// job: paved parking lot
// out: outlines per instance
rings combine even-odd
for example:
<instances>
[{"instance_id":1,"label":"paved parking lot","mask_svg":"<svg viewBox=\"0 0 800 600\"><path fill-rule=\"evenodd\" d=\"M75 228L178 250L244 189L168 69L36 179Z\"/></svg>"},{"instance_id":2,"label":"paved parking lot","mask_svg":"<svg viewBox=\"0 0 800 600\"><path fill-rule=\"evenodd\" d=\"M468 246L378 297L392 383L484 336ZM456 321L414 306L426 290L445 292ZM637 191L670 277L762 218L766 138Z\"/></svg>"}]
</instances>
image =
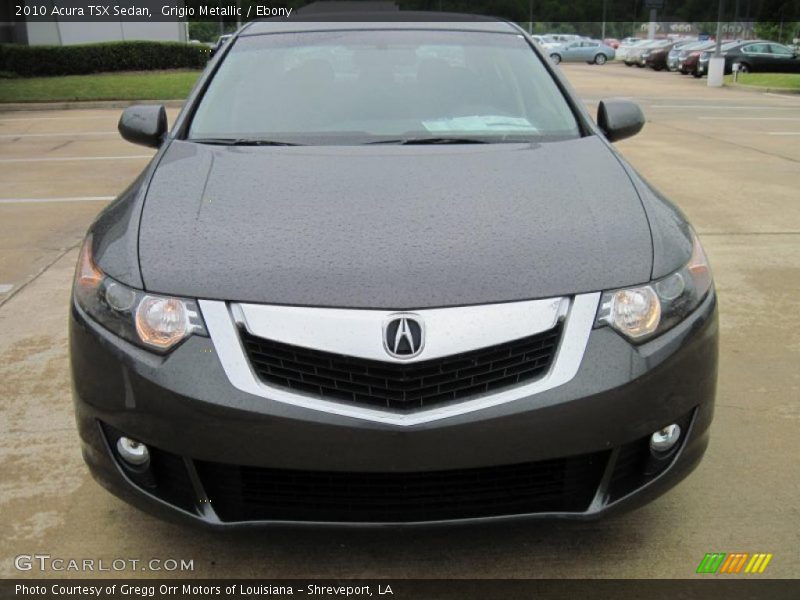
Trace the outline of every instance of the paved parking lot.
<instances>
[{"instance_id":1,"label":"paved parking lot","mask_svg":"<svg viewBox=\"0 0 800 600\"><path fill-rule=\"evenodd\" d=\"M594 523L536 523L434 530L282 530L216 535L167 524L142 514L110 496L91 480L81 461L72 417L67 366L66 315L77 244L94 215L144 167L151 152L124 142L114 133L119 110L0 112L0 466L0 577L21 576L13 567L14 555L40 553L63 558L194 559L194 576L339 577L691 577L706 551L773 552L768 574L774 577L800 576L800 481L796 459L800 454L800 310L800 98L726 89L712 90L692 78L611 64L601 67L569 64L563 67L577 91L592 108L601 97L621 96L639 100L649 121L642 134L617 146L639 171L684 210L696 226L713 264L720 298L722 340L720 382L712 443L705 460L689 479L667 495L637 512ZM44 573L53 577L79 573Z\"/></svg>"}]
</instances>

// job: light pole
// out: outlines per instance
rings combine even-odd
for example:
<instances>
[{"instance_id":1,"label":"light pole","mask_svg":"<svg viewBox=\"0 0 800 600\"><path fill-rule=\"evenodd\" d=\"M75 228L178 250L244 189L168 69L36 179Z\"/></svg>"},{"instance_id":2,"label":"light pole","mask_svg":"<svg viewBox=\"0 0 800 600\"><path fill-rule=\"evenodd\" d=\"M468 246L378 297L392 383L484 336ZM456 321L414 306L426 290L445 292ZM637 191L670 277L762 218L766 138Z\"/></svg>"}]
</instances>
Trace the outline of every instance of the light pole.
<instances>
[{"instance_id":1,"label":"light pole","mask_svg":"<svg viewBox=\"0 0 800 600\"><path fill-rule=\"evenodd\" d=\"M710 87L722 87L724 80L725 60L721 53L722 37L722 21L724 9L724 0L719 0L715 50L714 55L710 58L708 68L708 80L707 85Z\"/></svg>"},{"instance_id":2,"label":"light pole","mask_svg":"<svg viewBox=\"0 0 800 600\"><path fill-rule=\"evenodd\" d=\"M602 18L601 39L605 41L606 35L606 18L607 0L603 0L602 11Z\"/></svg>"}]
</instances>

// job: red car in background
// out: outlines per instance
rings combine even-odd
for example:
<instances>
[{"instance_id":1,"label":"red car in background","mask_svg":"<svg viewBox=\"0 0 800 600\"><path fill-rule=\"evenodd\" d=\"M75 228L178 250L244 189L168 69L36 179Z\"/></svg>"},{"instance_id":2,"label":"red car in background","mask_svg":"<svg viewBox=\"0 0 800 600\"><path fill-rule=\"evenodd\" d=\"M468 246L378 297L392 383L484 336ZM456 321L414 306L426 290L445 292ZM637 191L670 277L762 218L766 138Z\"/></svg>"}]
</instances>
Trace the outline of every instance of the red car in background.
<instances>
[{"instance_id":1,"label":"red car in background","mask_svg":"<svg viewBox=\"0 0 800 600\"><path fill-rule=\"evenodd\" d=\"M618 39L614 38L605 38L603 41L604 44L611 47L616 50L620 45L620 41Z\"/></svg>"},{"instance_id":2,"label":"red car in background","mask_svg":"<svg viewBox=\"0 0 800 600\"><path fill-rule=\"evenodd\" d=\"M697 69L699 58L703 51L701 50L697 50L689 53L679 64L679 69L682 74L686 75L695 73Z\"/></svg>"}]
</instances>

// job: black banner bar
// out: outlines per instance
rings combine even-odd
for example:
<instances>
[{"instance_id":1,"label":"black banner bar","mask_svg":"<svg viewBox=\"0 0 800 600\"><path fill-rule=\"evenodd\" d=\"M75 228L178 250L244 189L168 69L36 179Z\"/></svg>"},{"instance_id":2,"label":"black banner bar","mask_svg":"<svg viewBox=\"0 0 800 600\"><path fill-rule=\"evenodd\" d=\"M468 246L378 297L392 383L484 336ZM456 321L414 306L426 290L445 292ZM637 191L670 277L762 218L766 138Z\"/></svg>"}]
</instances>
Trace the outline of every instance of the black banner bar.
<instances>
[{"instance_id":1,"label":"black banner bar","mask_svg":"<svg viewBox=\"0 0 800 600\"><path fill-rule=\"evenodd\" d=\"M756 579L752 576L734 577L713 575L684 580L424 580L411 579L359 580L236 580L232 579L206 580L179 579L167 580L130 579L0 580L0 596L3 600L16 599L82 600L93 599L111 600L124 599L184 600L213 599L240 600L259 598L309 598L329 600L338 598L400 600L422 599L453 600L481 599L526 600L553 599L576 600L584 598L610 600L634 598L652 600L762 600L795 600L800 597L800 581Z\"/></svg>"},{"instance_id":2,"label":"black banner bar","mask_svg":"<svg viewBox=\"0 0 800 600\"><path fill-rule=\"evenodd\" d=\"M3 0L0 21L62 21L66 22L109 21L137 22L158 21L222 21L234 23L263 18L299 18L322 21L348 19L353 21L380 20L389 14L411 21L444 19L436 15L437 11L488 15L519 22L555 23L576 22L587 23L612 22L629 23L650 21L651 9L656 10L656 19L662 22L709 23L717 21L719 0L507 0L499 3L482 0L390 0L383 2L369 2L363 6L372 14L358 14L358 2L335 2L300 0ZM723 21L736 23L779 22L790 28L800 20L800 0L750 0L741 3L729 0L723 4ZM412 15L412 11L424 11L426 16Z\"/></svg>"}]
</instances>

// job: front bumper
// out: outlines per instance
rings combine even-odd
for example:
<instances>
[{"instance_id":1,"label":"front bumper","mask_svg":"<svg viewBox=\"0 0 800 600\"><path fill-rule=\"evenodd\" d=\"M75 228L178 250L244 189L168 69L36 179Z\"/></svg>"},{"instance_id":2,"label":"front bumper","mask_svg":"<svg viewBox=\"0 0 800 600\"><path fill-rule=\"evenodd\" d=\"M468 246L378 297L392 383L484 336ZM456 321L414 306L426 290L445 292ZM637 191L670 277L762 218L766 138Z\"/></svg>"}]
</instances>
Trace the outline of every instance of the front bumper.
<instances>
[{"instance_id":1,"label":"front bumper","mask_svg":"<svg viewBox=\"0 0 800 600\"><path fill-rule=\"evenodd\" d=\"M107 489L138 507L167 518L224 528L281 522L370 524L435 522L520 517L592 518L645 503L675 485L697 465L707 446L716 386L718 332L714 292L688 319L655 340L635 347L607 327L592 331L578 374L568 383L530 397L433 422L401 427L277 403L238 390L229 383L210 339L193 336L164 359L145 352L108 333L73 305L69 324L76 416L85 460L95 478ZM153 451L155 472L144 478L124 467L112 448L121 433L145 442ZM671 455L653 461L647 444L651 432L677 421L686 433ZM474 486L478 479L510 484L499 499ZM338 490L348 503L328 506ZM459 510L452 509L454 497L464 500ZM447 486L457 479L461 496ZM439 494L443 502L431 502L431 494ZM530 501L520 502L521 494L531 494ZM299 506L311 498L318 504Z\"/></svg>"}]
</instances>

